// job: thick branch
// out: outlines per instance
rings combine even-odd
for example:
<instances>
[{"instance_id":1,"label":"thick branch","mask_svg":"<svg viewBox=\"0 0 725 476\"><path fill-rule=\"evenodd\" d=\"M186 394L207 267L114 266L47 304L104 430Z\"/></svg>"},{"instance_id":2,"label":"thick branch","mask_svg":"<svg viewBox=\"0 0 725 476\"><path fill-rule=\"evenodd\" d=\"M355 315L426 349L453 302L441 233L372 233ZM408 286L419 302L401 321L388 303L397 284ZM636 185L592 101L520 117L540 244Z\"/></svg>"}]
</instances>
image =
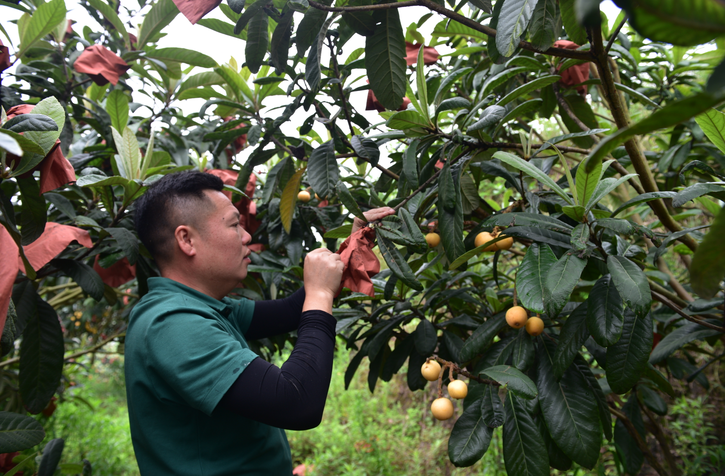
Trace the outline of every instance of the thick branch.
<instances>
[{"instance_id":1,"label":"thick branch","mask_svg":"<svg viewBox=\"0 0 725 476\"><path fill-rule=\"evenodd\" d=\"M605 95L609 103L612 114L618 128L621 129L627 127L629 123L625 106L615 87L612 73L610 69L608 56L604 46L600 27L591 29L592 51L595 57L595 61ZM645 192L657 192L658 188L650 169L649 164L636 139L633 138L625 142L625 148L631 160L633 166L639 177ZM681 227L672 217L661 199L648 201L648 204L665 227L672 232L681 231ZM685 235L678 239L694 252L697 248L697 244L691 236Z\"/></svg>"},{"instance_id":2,"label":"thick branch","mask_svg":"<svg viewBox=\"0 0 725 476\"><path fill-rule=\"evenodd\" d=\"M668 307L687 320L716 331L723 333L725 333L725 328L720 327L712 324L706 321L701 320L689 315L684 312L679 308L672 302L664 296L654 291L651 291L651 294L654 299L660 302Z\"/></svg>"},{"instance_id":3,"label":"thick branch","mask_svg":"<svg viewBox=\"0 0 725 476\"><path fill-rule=\"evenodd\" d=\"M312 0L308 4L315 9L331 12L342 12L365 11L391 9L395 9L413 6L422 6L458 22L475 30L485 34L492 38L496 36L496 30L473 20L465 17L438 4L430 0L411 0L403 2L393 3L388 3L364 6L340 7L328 6ZM519 45L522 49L557 57L578 59L586 61L592 61L592 55L587 51L578 51L552 47L544 51L537 50L531 43L522 40Z\"/></svg>"}]
</instances>

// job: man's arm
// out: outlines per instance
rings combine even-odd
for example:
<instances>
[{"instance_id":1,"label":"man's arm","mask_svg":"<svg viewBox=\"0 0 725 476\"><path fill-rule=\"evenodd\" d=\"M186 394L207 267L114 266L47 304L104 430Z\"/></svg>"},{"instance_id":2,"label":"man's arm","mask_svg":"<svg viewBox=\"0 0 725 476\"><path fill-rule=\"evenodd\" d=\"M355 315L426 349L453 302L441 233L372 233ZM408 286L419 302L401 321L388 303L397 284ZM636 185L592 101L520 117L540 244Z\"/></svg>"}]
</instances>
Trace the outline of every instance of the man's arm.
<instances>
[{"instance_id":1,"label":"man's arm","mask_svg":"<svg viewBox=\"0 0 725 476\"><path fill-rule=\"evenodd\" d=\"M250 324L245 336L248 340L260 339L289 332L298 329L306 295L304 286L291 295L283 299L264 301L256 301L254 304L254 313Z\"/></svg>"},{"instance_id":2,"label":"man's arm","mask_svg":"<svg viewBox=\"0 0 725 476\"><path fill-rule=\"evenodd\" d=\"M256 421L287 429L307 429L317 426L320 422L331 377L335 335L335 319L331 316L333 299L340 285L343 268L340 256L325 249L317 249L306 255L304 271L305 295L295 348L287 361L279 368L260 359L253 360L231 386L219 402L222 407Z\"/></svg>"}]
</instances>

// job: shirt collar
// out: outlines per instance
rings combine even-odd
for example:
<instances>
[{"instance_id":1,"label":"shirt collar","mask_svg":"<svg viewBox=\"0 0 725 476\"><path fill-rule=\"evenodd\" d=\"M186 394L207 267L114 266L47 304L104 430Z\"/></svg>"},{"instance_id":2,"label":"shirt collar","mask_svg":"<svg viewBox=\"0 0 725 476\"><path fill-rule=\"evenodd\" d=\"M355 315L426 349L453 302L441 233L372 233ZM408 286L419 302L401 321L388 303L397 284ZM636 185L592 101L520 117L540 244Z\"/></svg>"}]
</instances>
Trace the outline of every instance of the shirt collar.
<instances>
[{"instance_id":1,"label":"shirt collar","mask_svg":"<svg viewBox=\"0 0 725 476\"><path fill-rule=\"evenodd\" d=\"M149 292L156 292L177 294L180 293L184 294L202 302L221 314L227 318L232 311L232 301L227 296L219 300L197 290L171 279L163 277L150 277L148 281Z\"/></svg>"}]
</instances>

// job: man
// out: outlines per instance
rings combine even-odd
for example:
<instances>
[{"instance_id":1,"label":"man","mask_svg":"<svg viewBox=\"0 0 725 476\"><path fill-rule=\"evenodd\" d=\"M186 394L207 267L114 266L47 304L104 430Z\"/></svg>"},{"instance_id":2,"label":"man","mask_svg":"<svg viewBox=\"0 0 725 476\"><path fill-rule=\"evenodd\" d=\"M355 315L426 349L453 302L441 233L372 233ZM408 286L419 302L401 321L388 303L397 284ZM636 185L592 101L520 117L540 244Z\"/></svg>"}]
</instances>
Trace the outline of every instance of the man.
<instances>
[{"instance_id":1,"label":"man","mask_svg":"<svg viewBox=\"0 0 725 476\"><path fill-rule=\"evenodd\" d=\"M256 302L248 300L234 301L225 297L247 274L250 236L239 224L239 212L222 192L223 182L212 174L184 172L166 176L154 183L136 203L135 220L140 239L154 257L163 277L149 279L149 292L138 303L131 314L126 340L125 370L132 441L142 475L290 475L293 469L284 428L298 430L316 427L321 420L331 376L336 322L331 314L333 298L340 287L343 265L338 255L320 248L308 253L304 265L304 288L283 300ZM248 348L247 341L296 330L299 338L288 360L279 368L259 358ZM391 208L368 212L368 219L377 219L394 212ZM354 227L359 229L365 223L356 219Z\"/></svg>"}]
</instances>

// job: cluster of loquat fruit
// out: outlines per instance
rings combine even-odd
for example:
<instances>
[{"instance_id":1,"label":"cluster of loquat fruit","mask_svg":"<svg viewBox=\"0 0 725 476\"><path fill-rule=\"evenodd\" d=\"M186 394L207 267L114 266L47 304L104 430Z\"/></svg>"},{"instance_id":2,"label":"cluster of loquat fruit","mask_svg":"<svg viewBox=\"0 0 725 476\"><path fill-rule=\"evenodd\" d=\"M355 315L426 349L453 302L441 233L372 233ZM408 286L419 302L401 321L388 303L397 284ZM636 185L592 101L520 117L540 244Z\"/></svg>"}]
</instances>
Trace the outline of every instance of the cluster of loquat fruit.
<instances>
[{"instance_id":1,"label":"cluster of loquat fruit","mask_svg":"<svg viewBox=\"0 0 725 476\"><path fill-rule=\"evenodd\" d=\"M434 417L439 420L446 420L452 417L454 412L453 403L447 398L441 396L434 400L431 406L431 411ZM427 360L421 368L421 373L426 380L431 381L435 381L442 378L440 363L434 360ZM466 383L458 379L452 379L447 387L450 397L457 399L462 399L466 397L468 393L468 387Z\"/></svg>"},{"instance_id":2,"label":"cluster of loquat fruit","mask_svg":"<svg viewBox=\"0 0 725 476\"><path fill-rule=\"evenodd\" d=\"M484 252L491 252L510 249L513 244L513 238L499 233L495 229L493 233L486 232L482 232L476 235L474 243L476 248L499 237L504 238L499 241L488 246L483 249ZM425 240L430 248L436 248L440 243L441 239L439 234L435 232L431 232L425 235Z\"/></svg>"},{"instance_id":3,"label":"cluster of loquat fruit","mask_svg":"<svg viewBox=\"0 0 725 476\"><path fill-rule=\"evenodd\" d=\"M544 322L538 315L533 317L528 318L528 312L522 306L514 306L507 311L505 316L507 324L511 327L519 330L521 327L525 327L527 332L534 337L540 335L544 329Z\"/></svg>"}]
</instances>

